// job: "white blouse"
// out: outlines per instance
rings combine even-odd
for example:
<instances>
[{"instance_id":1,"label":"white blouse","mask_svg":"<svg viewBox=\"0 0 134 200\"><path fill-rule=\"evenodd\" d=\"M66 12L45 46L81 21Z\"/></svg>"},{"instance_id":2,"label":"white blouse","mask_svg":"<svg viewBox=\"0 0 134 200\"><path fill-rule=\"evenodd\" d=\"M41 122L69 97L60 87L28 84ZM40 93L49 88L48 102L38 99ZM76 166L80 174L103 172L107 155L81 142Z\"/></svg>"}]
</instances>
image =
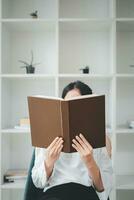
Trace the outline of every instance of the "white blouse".
<instances>
[{"instance_id":1,"label":"white blouse","mask_svg":"<svg viewBox=\"0 0 134 200\"><path fill-rule=\"evenodd\" d=\"M81 158L78 152L72 153L65 153L61 152L59 159L56 162L52 173L48 180L47 179L46 171L45 169L44 162L46 154L46 149L42 148L36 148L35 153L35 161L34 166L32 170L32 179L35 186L39 188L44 188L44 192L49 188L50 188L57 185L72 182L79 183L86 186L93 186L93 183L87 168ZM104 146L104 148L96 149L93 150L93 155L96 162L100 170L101 175L105 191L101 193L97 192L98 196L99 196L100 200L107 200L108 197L112 188L112 174L113 174L111 162L106 149Z\"/></svg>"}]
</instances>

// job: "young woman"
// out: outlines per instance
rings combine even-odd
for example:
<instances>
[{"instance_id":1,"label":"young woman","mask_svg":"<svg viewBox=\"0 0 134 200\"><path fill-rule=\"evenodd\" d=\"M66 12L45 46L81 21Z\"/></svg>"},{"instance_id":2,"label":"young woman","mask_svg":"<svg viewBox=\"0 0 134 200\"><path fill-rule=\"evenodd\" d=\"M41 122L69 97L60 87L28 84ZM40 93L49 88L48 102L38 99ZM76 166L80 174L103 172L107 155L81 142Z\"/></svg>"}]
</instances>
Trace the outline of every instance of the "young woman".
<instances>
[{"instance_id":1,"label":"young woman","mask_svg":"<svg viewBox=\"0 0 134 200\"><path fill-rule=\"evenodd\" d=\"M44 196L39 200L100 200L107 200L111 190L112 186L112 170L111 161L109 155L111 155L111 148L105 148L93 149L89 142L88 142L81 132L72 140L72 145L76 152L74 153L67 153L61 152L64 144L63 138L59 137L55 138L53 142L49 145L47 149L40 148L36 148L35 157L35 161L34 166L32 170L32 176L33 182L37 188L44 188ZM65 87L62 94L62 98L67 99L71 97L75 97L81 95L92 94L92 91L90 87L84 83L80 81L76 81L71 83ZM110 145L110 141L107 137L107 141Z\"/></svg>"}]
</instances>

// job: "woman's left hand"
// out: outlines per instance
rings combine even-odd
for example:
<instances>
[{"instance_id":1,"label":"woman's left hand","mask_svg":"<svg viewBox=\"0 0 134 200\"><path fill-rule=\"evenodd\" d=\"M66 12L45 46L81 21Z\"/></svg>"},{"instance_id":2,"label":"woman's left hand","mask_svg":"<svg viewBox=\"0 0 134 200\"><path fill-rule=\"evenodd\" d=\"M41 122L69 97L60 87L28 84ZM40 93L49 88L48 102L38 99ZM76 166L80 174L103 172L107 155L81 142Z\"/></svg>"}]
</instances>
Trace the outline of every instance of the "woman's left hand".
<instances>
[{"instance_id":1,"label":"woman's left hand","mask_svg":"<svg viewBox=\"0 0 134 200\"><path fill-rule=\"evenodd\" d=\"M102 180L100 173L100 171L93 157L93 149L92 147L82 134L79 134L81 135L74 137L76 138L72 140L73 142L72 146L73 146L74 149L78 152L79 152L80 155L85 164L86 165L89 172L90 176L92 179L94 185L97 191L100 192L104 191L104 188Z\"/></svg>"},{"instance_id":2,"label":"woman's left hand","mask_svg":"<svg viewBox=\"0 0 134 200\"><path fill-rule=\"evenodd\" d=\"M85 164L88 165L88 168L92 162L93 158L93 149L92 147L82 134L79 134L79 136L76 136L75 139L72 140L73 144L72 145L74 149L78 152L79 152L80 155Z\"/></svg>"}]
</instances>

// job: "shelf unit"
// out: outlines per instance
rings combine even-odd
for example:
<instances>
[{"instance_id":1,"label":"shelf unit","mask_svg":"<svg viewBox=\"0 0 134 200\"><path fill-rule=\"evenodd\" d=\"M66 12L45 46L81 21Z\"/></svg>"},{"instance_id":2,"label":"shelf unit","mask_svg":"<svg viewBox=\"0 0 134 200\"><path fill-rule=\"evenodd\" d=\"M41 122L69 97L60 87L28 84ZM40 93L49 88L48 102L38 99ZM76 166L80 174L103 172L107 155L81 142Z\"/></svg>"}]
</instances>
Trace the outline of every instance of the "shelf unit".
<instances>
[{"instance_id":1,"label":"shelf unit","mask_svg":"<svg viewBox=\"0 0 134 200\"><path fill-rule=\"evenodd\" d=\"M93 93L106 94L106 119L107 131L111 137L113 150L112 155L112 160L114 171L114 185L110 200L129 200L133 198L134 194L134 172L133 168L134 162L133 156L134 150L133 144L134 134L134 129L128 129L128 122L134 119L134 110L133 106L134 98L134 56L133 58L134 44L134 1L130 0L83 0L0 0L0 47L0 101L1 99L0 109L0 200L22 200L25 186L25 182L12 183L8 184L3 184L3 176L7 169L24 168L28 169L33 149L31 146L30 135L30 131L13 129L19 122L19 118L28 117L27 96L37 94L57 96L61 96L62 88L70 82L75 80L79 80L83 81L91 86ZM41 63L36 68L35 74L25 74L25 69L20 68L21 64L17 60L24 60L30 63L31 55L31 50L33 50L34 56L34 62ZM80 68L88 65L90 70L90 74L82 74ZM30 16L30 13L38 9L38 18L33 20Z\"/></svg>"}]
</instances>

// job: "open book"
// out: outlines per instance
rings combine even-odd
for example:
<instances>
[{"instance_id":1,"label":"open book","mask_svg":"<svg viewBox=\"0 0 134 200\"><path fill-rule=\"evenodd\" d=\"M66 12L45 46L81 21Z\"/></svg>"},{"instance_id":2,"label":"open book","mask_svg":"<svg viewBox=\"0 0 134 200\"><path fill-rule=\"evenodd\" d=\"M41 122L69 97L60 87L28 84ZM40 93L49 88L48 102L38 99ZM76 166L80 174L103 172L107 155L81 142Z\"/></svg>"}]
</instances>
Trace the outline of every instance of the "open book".
<instances>
[{"instance_id":1,"label":"open book","mask_svg":"<svg viewBox=\"0 0 134 200\"><path fill-rule=\"evenodd\" d=\"M49 146L51 142L55 139L55 137L59 136L63 137L64 141L64 145L63 150L65 152L73 152L75 151L72 146L72 139L81 132L92 146L94 148L99 148L105 146L105 95L83 95L79 96L66 100L61 98L57 98L44 96L29 96L28 99L29 112L31 132L32 145L36 147L40 147L45 148Z\"/></svg>"}]
</instances>

